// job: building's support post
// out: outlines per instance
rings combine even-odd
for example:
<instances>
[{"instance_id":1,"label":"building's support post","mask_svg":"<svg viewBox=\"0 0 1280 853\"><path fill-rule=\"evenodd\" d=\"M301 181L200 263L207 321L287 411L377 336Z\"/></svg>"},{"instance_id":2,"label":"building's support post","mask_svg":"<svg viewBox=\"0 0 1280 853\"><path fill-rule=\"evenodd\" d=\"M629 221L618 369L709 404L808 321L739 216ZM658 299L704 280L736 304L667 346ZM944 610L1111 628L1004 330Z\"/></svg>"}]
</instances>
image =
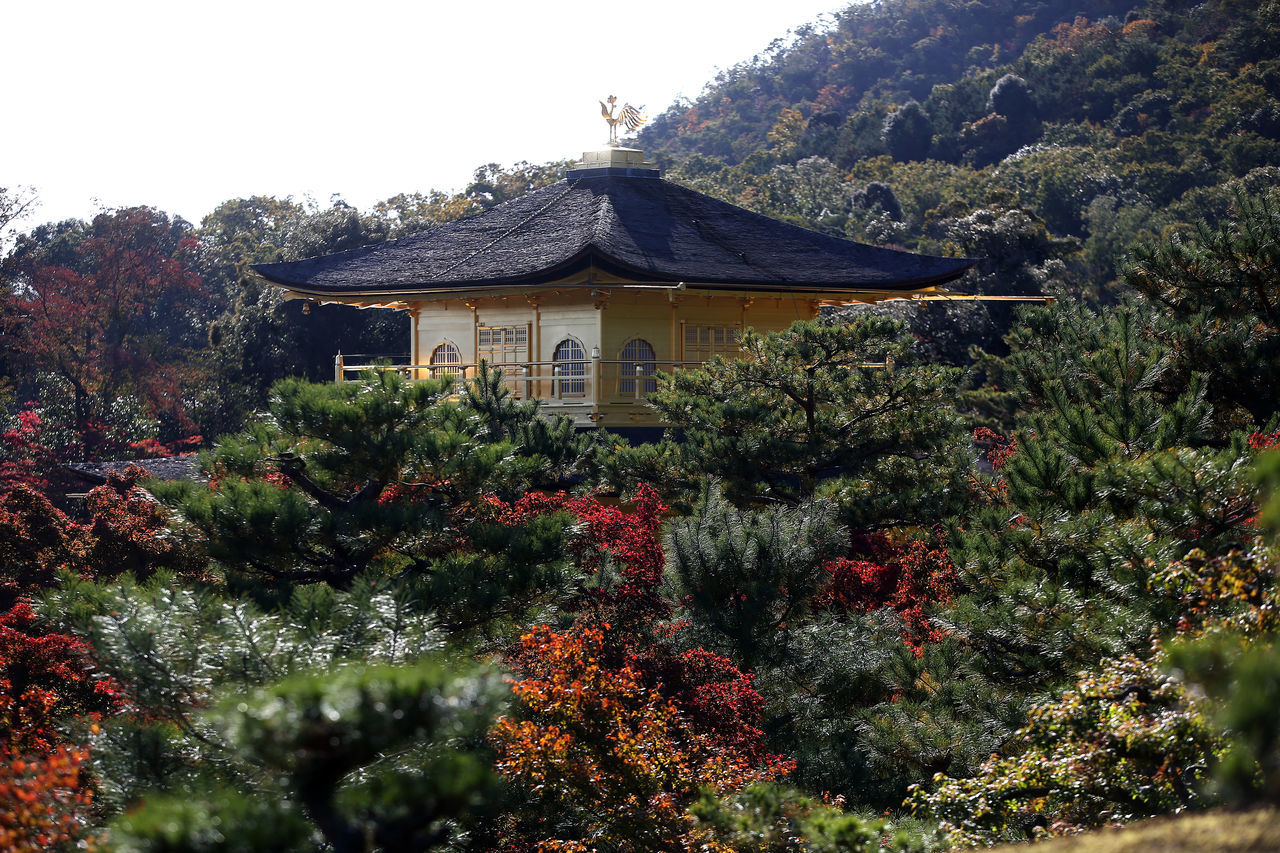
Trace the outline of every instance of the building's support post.
<instances>
[{"instance_id":1,"label":"building's support post","mask_svg":"<svg viewBox=\"0 0 1280 853\"><path fill-rule=\"evenodd\" d=\"M590 355L591 359L592 421L598 424L600 416L600 382L601 352L598 345L593 345Z\"/></svg>"},{"instance_id":2,"label":"building's support post","mask_svg":"<svg viewBox=\"0 0 1280 853\"><path fill-rule=\"evenodd\" d=\"M418 307L408 309L410 333L410 364L415 366L420 364L420 356L418 326L420 311ZM415 369L410 372L410 378L415 380L419 378L418 371Z\"/></svg>"},{"instance_id":3,"label":"building's support post","mask_svg":"<svg viewBox=\"0 0 1280 853\"><path fill-rule=\"evenodd\" d=\"M528 301L533 311L533 318L531 332L532 356L531 360L536 366L532 368L532 374L541 377L541 364L543 360L541 342L540 309L541 297L535 296L528 296ZM535 399L540 399L544 397L544 391L543 382L541 380L526 384L529 394Z\"/></svg>"},{"instance_id":4,"label":"building's support post","mask_svg":"<svg viewBox=\"0 0 1280 853\"><path fill-rule=\"evenodd\" d=\"M677 317L677 310L678 302L676 298L672 293L668 292L668 297L670 305L670 360L673 364L671 369L674 373L674 364L679 358L679 350L680 342L677 337L678 332Z\"/></svg>"},{"instance_id":5,"label":"building's support post","mask_svg":"<svg viewBox=\"0 0 1280 853\"><path fill-rule=\"evenodd\" d=\"M472 356L473 355L472 361L478 365L479 360L478 325L477 303L473 301L464 301L464 305L471 311L473 323Z\"/></svg>"}]
</instances>

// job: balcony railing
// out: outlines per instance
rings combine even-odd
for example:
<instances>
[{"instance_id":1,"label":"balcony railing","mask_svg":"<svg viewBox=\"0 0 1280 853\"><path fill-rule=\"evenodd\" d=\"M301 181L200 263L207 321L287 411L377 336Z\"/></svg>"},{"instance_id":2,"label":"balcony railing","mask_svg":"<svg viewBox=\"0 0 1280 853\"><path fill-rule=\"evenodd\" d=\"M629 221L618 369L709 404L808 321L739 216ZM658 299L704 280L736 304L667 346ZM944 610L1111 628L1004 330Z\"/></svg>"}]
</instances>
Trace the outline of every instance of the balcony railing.
<instances>
[{"instance_id":1,"label":"balcony railing","mask_svg":"<svg viewBox=\"0 0 1280 853\"><path fill-rule=\"evenodd\" d=\"M704 362L606 360L595 356L579 361L552 361L493 364L490 368L502 370L502 383L519 399L540 400L547 411L570 416L580 425L659 424L656 411L647 405L646 398L657 389L657 372L670 374L686 369L701 367ZM452 376L460 383L476 378L479 366L475 363L437 364L388 363L382 360L350 362L340 353L335 359L335 382L351 381L364 371L394 371L411 380L419 380ZM860 364L864 367L893 369L892 361Z\"/></svg>"},{"instance_id":2,"label":"balcony railing","mask_svg":"<svg viewBox=\"0 0 1280 853\"><path fill-rule=\"evenodd\" d=\"M673 373L682 369L702 366L702 362L642 361L609 360L593 357L578 361L552 361L493 364L490 368L502 370L502 382L517 398L541 400L546 408L554 410L577 410L569 413L597 422L601 412L613 408L645 408L645 398L657 388L657 372ZM475 379L479 365L475 363L441 364L388 364L384 362L353 362L339 354L335 359L335 382L350 381L366 370L393 371L413 380L452 376L459 382Z\"/></svg>"}]
</instances>

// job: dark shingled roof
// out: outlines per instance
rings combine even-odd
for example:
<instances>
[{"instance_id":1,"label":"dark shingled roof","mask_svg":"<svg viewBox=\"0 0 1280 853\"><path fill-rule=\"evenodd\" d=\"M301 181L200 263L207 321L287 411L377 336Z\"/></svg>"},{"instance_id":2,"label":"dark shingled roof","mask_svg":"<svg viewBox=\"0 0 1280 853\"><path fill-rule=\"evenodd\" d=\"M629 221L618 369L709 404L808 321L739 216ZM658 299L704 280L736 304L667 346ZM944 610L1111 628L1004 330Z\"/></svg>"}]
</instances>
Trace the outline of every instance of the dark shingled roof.
<instances>
[{"instance_id":1,"label":"dark shingled roof","mask_svg":"<svg viewBox=\"0 0 1280 853\"><path fill-rule=\"evenodd\" d=\"M303 292L330 294L476 288L480 286L532 285L561 279L592 267L632 280L752 289L871 290L910 290L954 281L976 262L970 259L931 257L870 246L819 234L731 205L657 177L657 171L605 168L569 172L566 179L468 218L423 233L364 248L299 261L257 265L253 268L269 281Z\"/></svg>"},{"instance_id":2,"label":"dark shingled roof","mask_svg":"<svg viewBox=\"0 0 1280 853\"><path fill-rule=\"evenodd\" d=\"M139 459L110 462L71 463L63 465L67 469L92 483L102 484L106 482L109 473L124 471L130 464L135 464L146 470L149 476L159 480L200 480L202 477L197 467L197 454L185 454L172 457Z\"/></svg>"}]
</instances>

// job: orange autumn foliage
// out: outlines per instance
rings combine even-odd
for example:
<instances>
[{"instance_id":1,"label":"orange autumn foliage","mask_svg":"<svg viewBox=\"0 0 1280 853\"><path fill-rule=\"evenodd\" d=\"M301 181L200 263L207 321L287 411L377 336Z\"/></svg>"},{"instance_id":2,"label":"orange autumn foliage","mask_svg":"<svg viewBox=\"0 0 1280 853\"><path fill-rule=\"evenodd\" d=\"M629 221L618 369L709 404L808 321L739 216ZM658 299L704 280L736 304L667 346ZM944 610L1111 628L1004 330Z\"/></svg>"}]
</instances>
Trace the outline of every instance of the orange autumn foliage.
<instances>
[{"instance_id":1,"label":"orange autumn foliage","mask_svg":"<svg viewBox=\"0 0 1280 853\"><path fill-rule=\"evenodd\" d=\"M88 755L85 750L63 746L45 755L17 757L6 751L0 753L0 849L12 853L46 853L53 850L72 849L79 850L92 849L85 838L89 806L93 791L83 783L82 770Z\"/></svg>"},{"instance_id":2,"label":"orange autumn foliage","mask_svg":"<svg viewBox=\"0 0 1280 853\"><path fill-rule=\"evenodd\" d=\"M570 633L556 633L544 625L523 636L519 659L524 678L512 684L517 704L516 714L501 719L491 733L498 754L497 769L505 778L522 783L533 795L539 806L528 814L513 816L502 849L587 853L594 850L627 851L704 849L686 810L703 788L722 793L787 774L793 763L777 756L749 754L697 729L671 700L645 686L641 673L628 664L613 668L604 664L606 626L583 626Z\"/></svg>"}]
</instances>

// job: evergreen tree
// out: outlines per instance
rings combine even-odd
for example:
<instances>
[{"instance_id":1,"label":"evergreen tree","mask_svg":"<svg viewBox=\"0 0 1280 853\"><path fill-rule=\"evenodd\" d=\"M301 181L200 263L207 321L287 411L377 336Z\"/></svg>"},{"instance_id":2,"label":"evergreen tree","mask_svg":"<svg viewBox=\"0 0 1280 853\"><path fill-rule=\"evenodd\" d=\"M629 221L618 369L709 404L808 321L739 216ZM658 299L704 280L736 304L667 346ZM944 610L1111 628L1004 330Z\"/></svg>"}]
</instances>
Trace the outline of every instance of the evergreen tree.
<instances>
[{"instance_id":1,"label":"evergreen tree","mask_svg":"<svg viewBox=\"0 0 1280 853\"><path fill-rule=\"evenodd\" d=\"M1238 546L1248 537L1248 521L1256 511L1256 490L1247 477L1253 454L1240 434L1221 448L1213 447L1213 410L1205 399L1205 379L1195 375L1181 387L1167 381L1175 366L1166 342L1169 321L1149 305L1137 301L1096 314L1075 305L1026 313L1026 325L1008 336L1013 351L1005 363L1026 412L1014 454L1000 465L987 507L956 523L951 540L966 592L946 618L986 660L986 671L1010 681L1053 683L1058 672L1082 666L1101 656L1143 652L1151 631L1173 619L1177 604L1151 586L1151 571L1199 547L1214 555Z\"/></svg>"},{"instance_id":2,"label":"evergreen tree","mask_svg":"<svg viewBox=\"0 0 1280 853\"><path fill-rule=\"evenodd\" d=\"M1169 385L1185 384L1193 372L1205 375L1207 397L1215 406L1220 431L1256 428L1270 423L1280 411L1280 272L1280 192L1273 191L1255 196L1236 193L1234 212L1215 229L1203 225L1192 234L1137 248L1124 280L1148 299L1168 310L1175 321L1166 338L1178 369L1170 377Z\"/></svg>"},{"instance_id":3,"label":"evergreen tree","mask_svg":"<svg viewBox=\"0 0 1280 853\"><path fill-rule=\"evenodd\" d=\"M986 677L962 644L928 629L929 620L948 603L945 579L924 580L901 564L895 574L885 566L844 557L866 545L850 545L849 532L836 523L834 506L822 500L755 510L734 508L710 488L690 517L671 523L667 538L668 564L688 641L725 655L752 673L765 702L770 748L796 759L792 780L808 789L842 793L858 803L880 809L900 803L909 786L941 771L965 773L982 761L1020 723L1020 705ZM902 564L920 549L909 545L896 553ZM893 563L889 554L880 554L881 564ZM913 624L928 636L914 637Z\"/></svg>"},{"instance_id":4,"label":"evergreen tree","mask_svg":"<svg viewBox=\"0 0 1280 853\"><path fill-rule=\"evenodd\" d=\"M255 778L252 759L238 754L224 732L204 713L220 696L250 691L298 674L340 669L350 660L389 666L406 665L441 652L444 638L431 617L418 611L410 590L387 591L362 580L343 593L319 584L299 588L269 609L215 587L179 588L171 575L161 573L143 585L126 578L116 583L93 583L68 576L62 589L47 593L41 614L51 622L64 624L89 640L101 674L115 683L144 714L120 714L103 720L93 744L99 807L109 814L124 810L155 791L198 788L212 779L227 784L249 784Z\"/></svg>"},{"instance_id":5,"label":"evergreen tree","mask_svg":"<svg viewBox=\"0 0 1280 853\"><path fill-rule=\"evenodd\" d=\"M389 370L352 383L318 384L288 379L275 386L268 414L239 436L227 438L201 459L209 485L185 482L156 485L155 491L208 540L210 557L234 576L287 584L320 581L343 589L368 572L403 578L417 587L425 603L465 625L500 618L564 581L559 518L545 518L514 529L488 523L484 507L490 497L513 499L533 485L551 482L576 464L577 439L562 426L534 427L533 404L512 405L497 376L457 398L450 379L408 382Z\"/></svg>"},{"instance_id":6,"label":"evergreen tree","mask_svg":"<svg viewBox=\"0 0 1280 853\"><path fill-rule=\"evenodd\" d=\"M883 126L882 139L886 148L895 159L905 161L923 159L928 154L931 143L932 127L928 116L917 101L911 99L888 114Z\"/></svg>"},{"instance_id":7,"label":"evergreen tree","mask_svg":"<svg viewBox=\"0 0 1280 853\"><path fill-rule=\"evenodd\" d=\"M789 330L767 336L747 331L739 359L716 358L697 369L681 371L661 385L650 401L683 439L678 453L686 469L720 478L728 498L737 505L764 503L796 504L818 494L837 500L844 523L860 528L939 518L963 501L962 477L969 458L951 402L958 371L918 363L900 323L868 315L838 326L796 322Z\"/></svg>"},{"instance_id":8,"label":"evergreen tree","mask_svg":"<svg viewBox=\"0 0 1280 853\"><path fill-rule=\"evenodd\" d=\"M704 646L725 650L731 658L750 671L784 658L790 629L799 625L828 576L824 564L847 549L847 533L835 523L835 508L827 501L808 501L797 506L770 507L757 512L734 509L710 485L704 489L702 501L691 516L673 524L667 538L668 566L681 586L682 599L691 616L696 636L707 635Z\"/></svg>"},{"instance_id":9,"label":"evergreen tree","mask_svg":"<svg viewBox=\"0 0 1280 853\"><path fill-rule=\"evenodd\" d=\"M1006 74L998 80L989 93L987 106L990 111L1012 121L1024 121L1035 113L1035 105L1026 81L1015 74Z\"/></svg>"},{"instance_id":10,"label":"evergreen tree","mask_svg":"<svg viewBox=\"0 0 1280 853\"><path fill-rule=\"evenodd\" d=\"M444 848L477 816L477 808L495 793L484 750L475 748L500 705L503 687L495 675L454 663L422 662L405 668L350 666L334 671L296 676L246 695L228 697L208 717L238 753L250 758L248 792L220 780L185 794L153 796L142 808L123 817L114 828L125 850L331 850L337 853L359 853L372 849L396 853Z\"/></svg>"}]
</instances>

